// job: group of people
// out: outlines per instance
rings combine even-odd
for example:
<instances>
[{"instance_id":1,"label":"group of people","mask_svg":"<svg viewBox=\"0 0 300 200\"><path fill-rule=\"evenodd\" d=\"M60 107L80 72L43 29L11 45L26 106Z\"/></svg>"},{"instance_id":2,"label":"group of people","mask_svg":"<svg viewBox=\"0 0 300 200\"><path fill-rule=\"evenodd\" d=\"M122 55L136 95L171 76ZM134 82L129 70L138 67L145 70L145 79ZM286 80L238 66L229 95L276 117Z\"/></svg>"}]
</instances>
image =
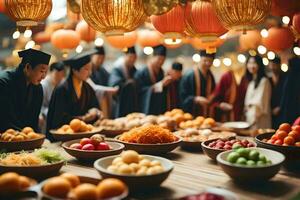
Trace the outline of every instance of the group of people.
<instances>
[{"instance_id":1,"label":"group of people","mask_svg":"<svg viewBox=\"0 0 300 200\"><path fill-rule=\"evenodd\" d=\"M205 51L200 52L201 59L199 65L182 74L183 67L181 63L176 62L165 72L162 67L166 58L167 50L163 45L155 46L153 55L148 61L146 66L140 69L135 67L137 56L134 47L128 48L122 60L115 65L110 73L103 67L105 52L102 46L76 55L62 62L52 63L48 73L48 66L51 56L41 51L30 49L19 52L19 57L23 59L16 69L0 73L0 124L0 132L9 128L20 129L29 125L37 131L44 125L47 137L52 140L49 130L58 128L76 118L80 119L88 123L93 123L103 115L100 110L101 98L104 94L108 93L112 95L111 103L114 117L121 117L133 112L142 112L146 114L161 114L174 108L180 108L196 116L214 117L219 122L232 121L247 121L255 128L275 128L282 122L293 122L300 114L300 85L295 83L300 75L299 69L300 63L299 58L292 58L289 62L289 71L287 76L280 69L280 57L270 61L269 67L272 72L272 77L267 77L262 59L259 55L249 56L246 63L246 68L240 65L234 66L222 76L217 85L214 76L210 69L216 54L210 54ZM70 69L69 74L65 78L66 68Z\"/></svg>"}]
</instances>

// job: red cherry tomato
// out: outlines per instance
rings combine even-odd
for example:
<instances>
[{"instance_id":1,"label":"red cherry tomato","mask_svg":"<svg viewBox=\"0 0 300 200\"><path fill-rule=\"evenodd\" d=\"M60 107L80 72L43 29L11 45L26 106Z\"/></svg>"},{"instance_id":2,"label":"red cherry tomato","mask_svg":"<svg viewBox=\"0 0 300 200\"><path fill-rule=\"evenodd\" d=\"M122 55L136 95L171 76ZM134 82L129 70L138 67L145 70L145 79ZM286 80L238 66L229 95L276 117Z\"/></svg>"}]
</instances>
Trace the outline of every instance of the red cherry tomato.
<instances>
[{"instance_id":1,"label":"red cherry tomato","mask_svg":"<svg viewBox=\"0 0 300 200\"><path fill-rule=\"evenodd\" d=\"M292 127L292 130L295 131L300 132L300 126L298 125L296 125Z\"/></svg>"},{"instance_id":2,"label":"red cherry tomato","mask_svg":"<svg viewBox=\"0 0 300 200\"><path fill-rule=\"evenodd\" d=\"M274 143L276 145L282 145L283 143L281 139L277 139Z\"/></svg>"},{"instance_id":3,"label":"red cherry tomato","mask_svg":"<svg viewBox=\"0 0 300 200\"><path fill-rule=\"evenodd\" d=\"M282 130L286 132L290 132L291 131L291 127L290 124L286 123L284 123L279 126L279 130Z\"/></svg>"},{"instance_id":4,"label":"red cherry tomato","mask_svg":"<svg viewBox=\"0 0 300 200\"><path fill-rule=\"evenodd\" d=\"M284 140L284 138L288 136L288 133L284 131L281 130L276 133L276 134L278 138L279 139Z\"/></svg>"},{"instance_id":5,"label":"red cherry tomato","mask_svg":"<svg viewBox=\"0 0 300 200\"><path fill-rule=\"evenodd\" d=\"M284 144L291 145L293 145L295 142L294 138L290 136L286 137L284 140Z\"/></svg>"},{"instance_id":6,"label":"red cherry tomato","mask_svg":"<svg viewBox=\"0 0 300 200\"><path fill-rule=\"evenodd\" d=\"M300 132L294 131L292 131L287 135L293 137L295 141L299 141L300 139Z\"/></svg>"}]
</instances>

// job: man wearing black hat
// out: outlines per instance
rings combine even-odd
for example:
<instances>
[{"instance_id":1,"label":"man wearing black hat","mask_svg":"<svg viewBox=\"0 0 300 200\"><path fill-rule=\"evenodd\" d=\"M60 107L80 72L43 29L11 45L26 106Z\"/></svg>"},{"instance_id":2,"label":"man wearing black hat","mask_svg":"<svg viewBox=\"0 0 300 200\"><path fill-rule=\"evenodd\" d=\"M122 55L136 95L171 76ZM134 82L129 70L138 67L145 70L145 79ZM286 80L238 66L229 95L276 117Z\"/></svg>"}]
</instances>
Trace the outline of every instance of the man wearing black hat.
<instances>
[{"instance_id":1,"label":"man wearing black hat","mask_svg":"<svg viewBox=\"0 0 300 200\"><path fill-rule=\"evenodd\" d=\"M49 134L49 130L54 129L59 129L62 125L67 124L72 120L76 118L84 121L87 123L93 123L100 117L101 113L99 110L99 104L94 91L90 85L85 81L88 79L91 72L92 68L90 61L90 57L95 51L88 51L90 52L81 53L70 59L65 61L65 65L70 66L71 69L68 78L60 85L55 89L51 98L47 120L47 138L52 141L54 140L51 134Z\"/></svg>"},{"instance_id":2,"label":"man wearing black hat","mask_svg":"<svg viewBox=\"0 0 300 200\"><path fill-rule=\"evenodd\" d=\"M96 52L92 55L91 56L92 69L92 73L90 77L93 82L97 85L108 86L109 73L107 71L104 67L103 65L105 58L105 51L103 46L99 46L101 47L95 47Z\"/></svg>"},{"instance_id":3,"label":"man wearing black hat","mask_svg":"<svg viewBox=\"0 0 300 200\"><path fill-rule=\"evenodd\" d=\"M134 78L135 72L136 74L136 69L134 65L137 58L135 48L131 47L126 50L124 58L121 65L115 66L110 76L109 81L109 86L114 87L119 87L119 90L117 96L116 94L115 102L116 106L115 107L115 117L121 117L125 116L130 113L138 111L137 92L136 84Z\"/></svg>"},{"instance_id":4,"label":"man wearing black hat","mask_svg":"<svg viewBox=\"0 0 300 200\"><path fill-rule=\"evenodd\" d=\"M18 68L10 71L5 71L0 73L0 133L11 128L19 131L25 127L30 127L37 131L38 131L38 123L39 115L43 99L43 91L40 83L45 77L47 73L49 63L51 56L41 51L30 49L18 52L19 56L22 60Z\"/></svg>"},{"instance_id":5,"label":"man wearing black hat","mask_svg":"<svg viewBox=\"0 0 300 200\"><path fill-rule=\"evenodd\" d=\"M172 79L172 80L171 84L167 87L167 110L169 110L169 111L176 108L181 108L180 97L179 95L180 83L182 75L182 71L183 67L181 63L177 62L174 62L172 65L171 69L168 71L168 75L170 75Z\"/></svg>"},{"instance_id":6,"label":"man wearing black hat","mask_svg":"<svg viewBox=\"0 0 300 200\"><path fill-rule=\"evenodd\" d=\"M138 88L138 94L139 110L146 114L160 114L166 111L166 87L171 83L172 79L169 75L164 77L164 73L162 69L162 64L163 66L166 56L166 48L162 45L154 47L154 53L148 64L148 66L138 71L135 76Z\"/></svg>"},{"instance_id":7,"label":"man wearing black hat","mask_svg":"<svg viewBox=\"0 0 300 200\"><path fill-rule=\"evenodd\" d=\"M50 70L48 74L45 79L41 82L41 84L43 88L43 94L44 94L42 106L40 116L40 126L43 127L46 125L46 119L48 111L50 101L54 88L60 84L63 80L65 76L65 67L63 62L55 62L50 65Z\"/></svg>"},{"instance_id":8,"label":"man wearing black hat","mask_svg":"<svg viewBox=\"0 0 300 200\"><path fill-rule=\"evenodd\" d=\"M200 51L201 60L200 61L199 67L196 67L192 70L184 75L181 82L180 87L180 95L184 111L192 113L195 116L209 116L209 101L208 99L212 93L215 87L215 82L214 77L210 70L211 65L212 66L215 54L210 54L205 51Z\"/></svg>"},{"instance_id":9,"label":"man wearing black hat","mask_svg":"<svg viewBox=\"0 0 300 200\"><path fill-rule=\"evenodd\" d=\"M272 128L277 129L282 122L283 124L283 122L280 116L280 104L282 100L283 94L283 89L286 77L283 71L281 71L281 58L276 55L274 59L269 61L269 67L272 71L272 75L269 79L272 87L271 106L272 112Z\"/></svg>"}]
</instances>

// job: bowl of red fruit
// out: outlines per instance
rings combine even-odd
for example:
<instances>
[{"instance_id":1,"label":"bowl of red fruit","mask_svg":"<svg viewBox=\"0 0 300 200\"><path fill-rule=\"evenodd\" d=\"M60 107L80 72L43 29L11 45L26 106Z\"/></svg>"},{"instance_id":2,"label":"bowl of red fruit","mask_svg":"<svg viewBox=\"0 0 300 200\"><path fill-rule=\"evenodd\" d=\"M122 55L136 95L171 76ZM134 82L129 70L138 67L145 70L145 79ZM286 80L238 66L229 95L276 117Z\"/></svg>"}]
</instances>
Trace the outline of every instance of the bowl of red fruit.
<instances>
[{"instance_id":1,"label":"bowl of red fruit","mask_svg":"<svg viewBox=\"0 0 300 200\"><path fill-rule=\"evenodd\" d=\"M104 136L103 136L99 134L95 134L89 138L85 138L74 140L68 141L62 144L62 146L67 153L81 161L94 161L100 158L108 156L116 155L120 154L123 150L125 146L123 144L116 142L112 140L105 140Z\"/></svg>"},{"instance_id":2,"label":"bowl of red fruit","mask_svg":"<svg viewBox=\"0 0 300 200\"><path fill-rule=\"evenodd\" d=\"M256 147L256 144L246 139L212 139L214 140L209 140L204 142L201 144L203 152L209 157L214 160L216 161L216 158L219 153L230 150L239 146L242 147L246 148L249 147Z\"/></svg>"},{"instance_id":3,"label":"bowl of red fruit","mask_svg":"<svg viewBox=\"0 0 300 200\"><path fill-rule=\"evenodd\" d=\"M284 165L286 168L290 170L297 169L299 170L300 166L300 126L298 125L292 126L288 123L284 123L280 125L278 131L277 129L275 133L267 133L256 136L255 140L257 144L258 147L266 148L280 152L285 155L286 159Z\"/></svg>"}]
</instances>

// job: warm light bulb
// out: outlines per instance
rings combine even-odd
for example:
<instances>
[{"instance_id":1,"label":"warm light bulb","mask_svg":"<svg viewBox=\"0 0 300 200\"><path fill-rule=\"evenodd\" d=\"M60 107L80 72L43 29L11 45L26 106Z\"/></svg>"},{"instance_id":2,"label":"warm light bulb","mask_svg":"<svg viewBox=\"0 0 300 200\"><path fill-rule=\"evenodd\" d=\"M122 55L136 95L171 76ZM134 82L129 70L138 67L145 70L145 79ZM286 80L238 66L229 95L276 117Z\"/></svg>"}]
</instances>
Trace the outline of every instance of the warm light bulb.
<instances>
[{"instance_id":1,"label":"warm light bulb","mask_svg":"<svg viewBox=\"0 0 300 200\"><path fill-rule=\"evenodd\" d=\"M20 33L17 29L13 34L13 36L12 34L13 39L18 39L20 37Z\"/></svg>"},{"instance_id":2,"label":"warm light bulb","mask_svg":"<svg viewBox=\"0 0 300 200\"><path fill-rule=\"evenodd\" d=\"M276 56L274 52L270 51L267 53L267 56L270 61L271 60L275 59L275 55Z\"/></svg>"},{"instance_id":3,"label":"warm light bulb","mask_svg":"<svg viewBox=\"0 0 300 200\"><path fill-rule=\"evenodd\" d=\"M290 22L290 18L287 16L283 16L282 19L283 24L288 25Z\"/></svg>"},{"instance_id":4,"label":"warm light bulb","mask_svg":"<svg viewBox=\"0 0 300 200\"><path fill-rule=\"evenodd\" d=\"M245 63L246 61L246 56L242 54L239 54L237 57L238 61L241 63Z\"/></svg>"},{"instance_id":5,"label":"warm light bulb","mask_svg":"<svg viewBox=\"0 0 300 200\"><path fill-rule=\"evenodd\" d=\"M283 64L281 65L281 69L283 72L287 72L289 68L287 64Z\"/></svg>"},{"instance_id":6,"label":"warm light bulb","mask_svg":"<svg viewBox=\"0 0 300 200\"><path fill-rule=\"evenodd\" d=\"M104 42L105 41L101 38L96 38L95 43L94 41L95 46L100 47L98 46L103 46Z\"/></svg>"},{"instance_id":7,"label":"warm light bulb","mask_svg":"<svg viewBox=\"0 0 300 200\"><path fill-rule=\"evenodd\" d=\"M295 54L299 56L300 54L300 48L298 47L294 47L293 50Z\"/></svg>"},{"instance_id":8,"label":"warm light bulb","mask_svg":"<svg viewBox=\"0 0 300 200\"><path fill-rule=\"evenodd\" d=\"M267 51L266 47L262 46L264 45L259 45L257 50L259 50L257 51L261 54L265 54Z\"/></svg>"},{"instance_id":9,"label":"warm light bulb","mask_svg":"<svg viewBox=\"0 0 300 200\"><path fill-rule=\"evenodd\" d=\"M223 64L228 67L231 66L232 62L230 58L224 58L223 60Z\"/></svg>"},{"instance_id":10,"label":"warm light bulb","mask_svg":"<svg viewBox=\"0 0 300 200\"><path fill-rule=\"evenodd\" d=\"M199 54L194 54L192 58L194 62L198 62L196 63L200 62L201 58Z\"/></svg>"},{"instance_id":11,"label":"warm light bulb","mask_svg":"<svg viewBox=\"0 0 300 200\"><path fill-rule=\"evenodd\" d=\"M152 47L144 47L143 52L145 53L143 54L150 55L154 52L152 51L154 51Z\"/></svg>"},{"instance_id":12,"label":"warm light bulb","mask_svg":"<svg viewBox=\"0 0 300 200\"><path fill-rule=\"evenodd\" d=\"M268 58L263 58L263 63L265 66L269 65L269 61Z\"/></svg>"},{"instance_id":13,"label":"warm light bulb","mask_svg":"<svg viewBox=\"0 0 300 200\"><path fill-rule=\"evenodd\" d=\"M77 46L75 51L78 53L81 53L83 51L83 47L80 45Z\"/></svg>"},{"instance_id":14,"label":"warm light bulb","mask_svg":"<svg viewBox=\"0 0 300 200\"><path fill-rule=\"evenodd\" d=\"M29 49L34 47L35 46L35 42L32 40L30 40L30 42L29 40L25 46L25 49Z\"/></svg>"},{"instance_id":15,"label":"warm light bulb","mask_svg":"<svg viewBox=\"0 0 300 200\"><path fill-rule=\"evenodd\" d=\"M32 31L30 29L26 29L24 33L24 37L26 38L30 38L32 35Z\"/></svg>"},{"instance_id":16,"label":"warm light bulb","mask_svg":"<svg viewBox=\"0 0 300 200\"><path fill-rule=\"evenodd\" d=\"M268 30L266 29L262 29L261 32L260 32L262 37L267 38L268 36Z\"/></svg>"},{"instance_id":17,"label":"warm light bulb","mask_svg":"<svg viewBox=\"0 0 300 200\"><path fill-rule=\"evenodd\" d=\"M220 67L221 63L220 59L214 59L213 64L213 66L218 67Z\"/></svg>"},{"instance_id":18,"label":"warm light bulb","mask_svg":"<svg viewBox=\"0 0 300 200\"><path fill-rule=\"evenodd\" d=\"M173 45L180 44L182 41L182 39L176 38L165 38L164 41L165 44L169 45Z\"/></svg>"}]
</instances>

